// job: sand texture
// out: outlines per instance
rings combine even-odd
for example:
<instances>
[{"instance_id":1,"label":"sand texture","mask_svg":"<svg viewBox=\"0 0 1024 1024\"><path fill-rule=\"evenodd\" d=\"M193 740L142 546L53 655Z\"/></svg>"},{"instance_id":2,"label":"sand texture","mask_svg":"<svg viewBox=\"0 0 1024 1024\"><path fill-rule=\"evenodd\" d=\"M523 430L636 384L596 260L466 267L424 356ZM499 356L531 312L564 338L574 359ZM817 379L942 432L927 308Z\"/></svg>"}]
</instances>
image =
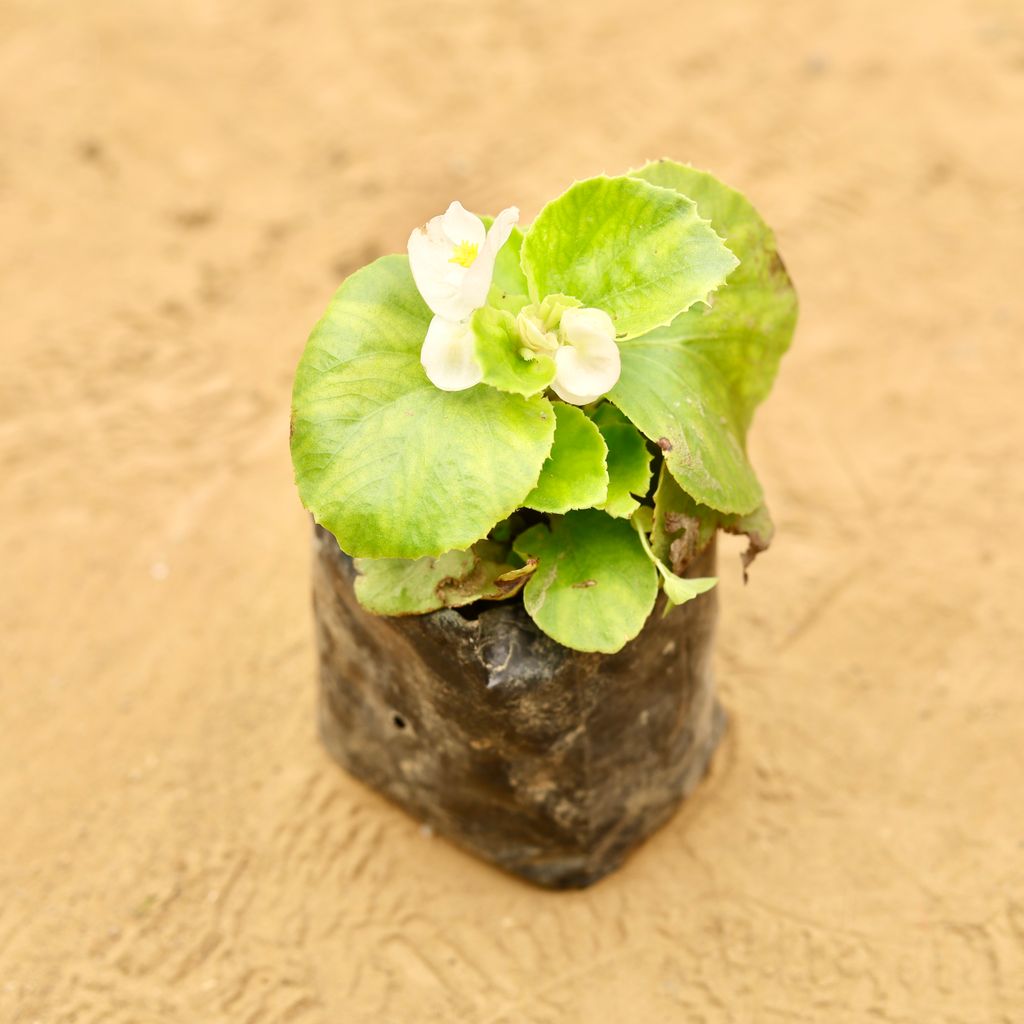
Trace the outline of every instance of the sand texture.
<instances>
[{"instance_id":1,"label":"sand texture","mask_svg":"<svg viewBox=\"0 0 1024 1024\"><path fill-rule=\"evenodd\" d=\"M0 2L0 642L0 1021L16 1024L743 1024L1018 1024L1024 1020L1024 575L1019 534L1024 430L1024 9L1014 0L681 3L207 0ZM289 382L306 335L342 277L377 254L403 249L408 231L456 198L481 211L518 203L527 219L577 176L621 170L661 154L695 162L746 191L773 225L802 299L801 327L774 394L755 420L752 449L778 528L777 541L742 587L736 538L722 544L717 681L731 724L710 776L683 811L611 877L585 893L540 892L464 855L343 774L317 742L307 519L295 497L287 448Z\"/></svg>"}]
</instances>

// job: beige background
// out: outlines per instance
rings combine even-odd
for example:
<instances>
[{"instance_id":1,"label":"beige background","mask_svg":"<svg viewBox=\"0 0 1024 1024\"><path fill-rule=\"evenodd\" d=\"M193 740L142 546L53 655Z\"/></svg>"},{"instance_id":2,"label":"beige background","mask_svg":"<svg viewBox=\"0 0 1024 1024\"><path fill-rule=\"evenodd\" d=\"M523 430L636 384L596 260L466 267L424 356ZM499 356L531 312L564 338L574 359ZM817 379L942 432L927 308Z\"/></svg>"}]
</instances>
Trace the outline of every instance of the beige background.
<instances>
[{"instance_id":1,"label":"beige background","mask_svg":"<svg viewBox=\"0 0 1024 1024\"><path fill-rule=\"evenodd\" d=\"M28 1024L205 1024L755 1022L1013 1024L1024 1020L1024 713L1021 568L1024 160L1024 9L1012 0L724 3L386 2L3 0L0 6L0 425L3 661L0 665L0 1020ZM779 527L778 542L742 588L734 543L725 550L718 672L733 728L700 795L618 874L588 893L538 892L465 857L347 778L328 761L316 741L306 522L293 491L286 442L290 378L307 332L343 275L380 253L402 249L408 230L455 198L484 211L517 202L527 218L575 177L622 169L661 154L713 169L752 197L776 229L804 303L797 343L755 428L753 451Z\"/></svg>"}]
</instances>

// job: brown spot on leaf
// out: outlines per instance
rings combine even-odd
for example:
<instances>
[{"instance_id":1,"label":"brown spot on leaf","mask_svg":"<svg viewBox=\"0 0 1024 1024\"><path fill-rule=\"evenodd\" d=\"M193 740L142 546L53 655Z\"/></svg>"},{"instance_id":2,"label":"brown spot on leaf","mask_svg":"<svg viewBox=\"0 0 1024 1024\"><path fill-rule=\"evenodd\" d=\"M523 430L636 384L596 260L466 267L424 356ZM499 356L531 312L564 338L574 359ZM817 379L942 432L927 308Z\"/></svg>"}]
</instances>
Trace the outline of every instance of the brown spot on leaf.
<instances>
[{"instance_id":1,"label":"brown spot on leaf","mask_svg":"<svg viewBox=\"0 0 1024 1024\"><path fill-rule=\"evenodd\" d=\"M666 531L670 534L679 534L670 544L669 549L671 568L675 574L681 575L685 569L694 559L698 553L700 522L695 518L677 513L667 513L666 518Z\"/></svg>"},{"instance_id":2,"label":"brown spot on leaf","mask_svg":"<svg viewBox=\"0 0 1024 1024\"><path fill-rule=\"evenodd\" d=\"M449 576L441 579L435 586L435 592L439 598L447 604L447 592L457 588L463 583L467 577L459 578ZM476 562L473 567L475 570Z\"/></svg>"},{"instance_id":3,"label":"brown spot on leaf","mask_svg":"<svg viewBox=\"0 0 1024 1024\"><path fill-rule=\"evenodd\" d=\"M789 282L789 277L787 269L782 259L777 250L773 250L769 257L769 274L774 277L782 277L785 281Z\"/></svg>"},{"instance_id":4,"label":"brown spot on leaf","mask_svg":"<svg viewBox=\"0 0 1024 1024\"><path fill-rule=\"evenodd\" d=\"M660 437L657 442L660 449L666 452L673 450L673 443L666 437Z\"/></svg>"},{"instance_id":5,"label":"brown spot on leaf","mask_svg":"<svg viewBox=\"0 0 1024 1024\"><path fill-rule=\"evenodd\" d=\"M690 560L690 555L689 546L684 539L678 539L671 542L669 550L671 567L672 571L677 575L682 575L683 571Z\"/></svg>"},{"instance_id":6,"label":"brown spot on leaf","mask_svg":"<svg viewBox=\"0 0 1024 1024\"><path fill-rule=\"evenodd\" d=\"M596 586L598 582L592 578L587 580L579 581L572 584L572 587L576 589L584 589Z\"/></svg>"},{"instance_id":7,"label":"brown spot on leaf","mask_svg":"<svg viewBox=\"0 0 1024 1024\"><path fill-rule=\"evenodd\" d=\"M695 523L699 528L699 522L693 517L689 516L684 513L672 511L667 511L664 517L665 531L671 534L683 532L692 529Z\"/></svg>"}]
</instances>

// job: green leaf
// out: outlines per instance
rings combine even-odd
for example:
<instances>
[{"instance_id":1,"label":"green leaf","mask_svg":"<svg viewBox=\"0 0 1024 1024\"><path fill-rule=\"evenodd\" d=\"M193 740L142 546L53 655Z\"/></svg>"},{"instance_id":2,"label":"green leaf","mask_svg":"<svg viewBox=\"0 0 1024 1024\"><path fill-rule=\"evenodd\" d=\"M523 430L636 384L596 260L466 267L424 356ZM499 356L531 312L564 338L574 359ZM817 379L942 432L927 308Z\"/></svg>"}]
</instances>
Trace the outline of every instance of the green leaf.
<instances>
[{"instance_id":1,"label":"green leaf","mask_svg":"<svg viewBox=\"0 0 1024 1024\"><path fill-rule=\"evenodd\" d=\"M616 406L607 401L602 401L587 413L595 424L601 427L616 425L629 425L630 421L626 417Z\"/></svg>"},{"instance_id":2,"label":"green leaf","mask_svg":"<svg viewBox=\"0 0 1024 1024\"><path fill-rule=\"evenodd\" d=\"M711 174L662 159L632 173L658 186L674 189L695 201L701 216L707 218L741 262L729 277L726 285L715 293L710 310L702 306L685 313L671 326L689 347L702 352L727 379L743 430L748 429L754 409L770 392L781 358L791 343L798 315L798 298L777 250L774 234L743 194L724 185Z\"/></svg>"},{"instance_id":3,"label":"green leaf","mask_svg":"<svg viewBox=\"0 0 1024 1024\"><path fill-rule=\"evenodd\" d=\"M770 390L781 356L790 343L797 316L797 299L776 250L773 235L745 198L705 174L665 160L636 172L663 186L670 184L687 191L741 259L741 264L708 305L701 305L679 316L671 325L620 344L622 375L609 397L647 436L662 446L668 467L685 490L701 503L724 513L749 514L762 505L762 491L745 453L746 434L756 405Z\"/></svg>"},{"instance_id":4,"label":"green leaf","mask_svg":"<svg viewBox=\"0 0 1024 1024\"><path fill-rule=\"evenodd\" d=\"M651 544L655 556L679 575L704 550L719 528L734 534L746 534L750 544L741 556L745 579L749 566L757 555L768 548L775 531L767 508L763 504L747 516L725 515L695 501L685 493L663 464L655 496L654 517Z\"/></svg>"},{"instance_id":5,"label":"green leaf","mask_svg":"<svg viewBox=\"0 0 1024 1024\"><path fill-rule=\"evenodd\" d=\"M712 589L718 582L717 578L710 577L694 578L685 578L670 571L654 554L642 525L638 522L633 522L643 550L663 579L663 588L670 606L679 606Z\"/></svg>"},{"instance_id":6,"label":"green leaf","mask_svg":"<svg viewBox=\"0 0 1024 1024\"><path fill-rule=\"evenodd\" d=\"M543 466L538 484L524 502L525 506L542 512L560 514L575 509L589 508L604 502L608 494L609 474L606 462L608 450L600 432L580 409L560 402L552 402L556 417L556 429L551 453Z\"/></svg>"},{"instance_id":7,"label":"green leaf","mask_svg":"<svg viewBox=\"0 0 1024 1024\"><path fill-rule=\"evenodd\" d=\"M437 558L425 557L415 560L395 558L371 559L359 558L353 561L358 574L354 586L357 598L363 607L376 614L389 616L424 614L444 606L445 602L440 592L446 583L463 578L471 573L477 561L470 551L450 551Z\"/></svg>"},{"instance_id":8,"label":"green leaf","mask_svg":"<svg viewBox=\"0 0 1024 1024\"><path fill-rule=\"evenodd\" d=\"M641 503L636 499L645 497L650 486L652 457L642 436L631 423L606 422L612 419L608 414L603 414L602 418L608 425L598 425L608 449L608 473L609 479L607 499L599 506L611 516L619 518L629 518Z\"/></svg>"},{"instance_id":9,"label":"green leaf","mask_svg":"<svg viewBox=\"0 0 1024 1024\"><path fill-rule=\"evenodd\" d=\"M418 357L431 315L415 288L405 256L386 256L351 276L340 288L309 340L297 371L293 395L292 454L300 496L317 521L334 534L343 549L354 556L415 558L466 549L519 506L537 481L553 440L555 418L550 403L541 396L527 399L482 385L460 392L444 392L429 384Z\"/></svg>"},{"instance_id":10,"label":"green leaf","mask_svg":"<svg viewBox=\"0 0 1024 1024\"><path fill-rule=\"evenodd\" d=\"M672 328L664 328L643 337L620 343L621 375L609 397L642 432L662 448L667 466L686 491L704 503L725 512L750 512L762 502L762 491L744 450L744 434L727 381L715 365L671 335Z\"/></svg>"},{"instance_id":11,"label":"green leaf","mask_svg":"<svg viewBox=\"0 0 1024 1024\"><path fill-rule=\"evenodd\" d=\"M660 563L656 564L663 578L663 588L667 598L671 605L678 606L687 602L700 595L713 589L718 582L717 578L708 577L704 578L684 578L671 573Z\"/></svg>"},{"instance_id":12,"label":"green leaf","mask_svg":"<svg viewBox=\"0 0 1024 1024\"><path fill-rule=\"evenodd\" d=\"M514 514L495 525L489 533L489 538L496 544L502 546L510 546L513 537L523 530L522 516L518 513Z\"/></svg>"},{"instance_id":13,"label":"green leaf","mask_svg":"<svg viewBox=\"0 0 1024 1024\"><path fill-rule=\"evenodd\" d=\"M719 287L738 262L706 221L701 219L693 202L670 189L662 189L630 177L609 178L601 176L577 183L559 198L545 206L529 230L522 245L521 261L534 301L556 291L577 297L586 306L601 308L611 316L619 336L631 337L670 323L674 317Z\"/></svg>"},{"instance_id":14,"label":"green leaf","mask_svg":"<svg viewBox=\"0 0 1024 1024\"><path fill-rule=\"evenodd\" d=\"M492 284L509 296L518 295L526 295L528 291L527 283L521 267L520 259L524 235L518 226L514 226L508 239L497 254L492 279ZM489 231L493 221L492 217L483 214L480 218Z\"/></svg>"},{"instance_id":15,"label":"green leaf","mask_svg":"<svg viewBox=\"0 0 1024 1024\"><path fill-rule=\"evenodd\" d=\"M557 366L552 358L544 354L532 353L530 360L521 355L524 348L514 316L510 312L486 306L474 312L471 322L476 344L475 349L477 359L483 370L483 382L499 390L529 397L544 391L554 379Z\"/></svg>"},{"instance_id":16,"label":"green leaf","mask_svg":"<svg viewBox=\"0 0 1024 1024\"><path fill-rule=\"evenodd\" d=\"M488 294L486 305L498 309L511 313L513 316L529 303L529 299L525 294L517 295L509 294L492 284Z\"/></svg>"},{"instance_id":17,"label":"green leaf","mask_svg":"<svg viewBox=\"0 0 1024 1024\"><path fill-rule=\"evenodd\" d=\"M641 505L634 512L630 518L634 528L641 530L646 534L649 534L653 528L654 510L651 506Z\"/></svg>"},{"instance_id":18,"label":"green leaf","mask_svg":"<svg viewBox=\"0 0 1024 1024\"><path fill-rule=\"evenodd\" d=\"M355 593L361 605L372 613L390 616L425 614L443 607L460 607L478 600L501 600L517 592L525 581L520 578L524 573L493 557L497 553L482 540L469 551L450 551L437 558L426 557L415 560L389 558L379 559L355 559L354 564L358 574L355 581ZM502 578L515 573L512 580Z\"/></svg>"},{"instance_id":19,"label":"green leaf","mask_svg":"<svg viewBox=\"0 0 1024 1024\"><path fill-rule=\"evenodd\" d=\"M614 653L639 634L654 605L658 587L656 570L645 554L635 531L626 520L614 519L596 510L574 511L555 521L550 529L541 523L518 536L514 548L522 558L538 558L538 567L524 589L524 606L541 630L563 645L577 650Z\"/></svg>"}]
</instances>

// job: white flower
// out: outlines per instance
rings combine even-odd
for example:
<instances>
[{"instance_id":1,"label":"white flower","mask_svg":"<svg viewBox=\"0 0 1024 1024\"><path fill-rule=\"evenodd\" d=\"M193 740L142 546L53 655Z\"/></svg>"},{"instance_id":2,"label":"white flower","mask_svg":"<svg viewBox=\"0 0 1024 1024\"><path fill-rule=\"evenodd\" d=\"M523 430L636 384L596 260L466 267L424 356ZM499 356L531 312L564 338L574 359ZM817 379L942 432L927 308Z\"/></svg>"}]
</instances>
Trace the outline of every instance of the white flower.
<instances>
[{"instance_id":1,"label":"white flower","mask_svg":"<svg viewBox=\"0 0 1024 1024\"><path fill-rule=\"evenodd\" d=\"M413 231L408 242L410 266L417 288L434 314L452 322L463 322L477 309L484 305L490 285L497 253L508 239L519 215L518 208L512 207L503 210L495 219L488 232L481 221L455 200L443 215L436 216L423 227Z\"/></svg>"},{"instance_id":2,"label":"white flower","mask_svg":"<svg viewBox=\"0 0 1024 1024\"><path fill-rule=\"evenodd\" d=\"M527 359L535 358L536 354L545 354L554 357L557 372L551 387L564 402L577 405L585 405L596 400L611 390L619 378L621 366L614 325L608 314L599 309L567 306L552 296L538 307L527 307L517 316L517 324L524 347L522 354Z\"/></svg>"},{"instance_id":3,"label":"white flower","mask_svg":"<svg viewBox=\"0 0 1024 1024\"><path fill-rule=\"evenodd\" d=\"M479 383L483 375L474 355L474 337L467 323L473 312L485 304L498 252L508 239L520 213L515 206L502 210L487 231L479 219L455 200L444 214L434 217L423 227L412 231L408 243L410 268L418 290L434 315L421 351L421 361L431 382L443 390L461 390Z\"/></svg>"},{"instance_id":4,"label":"white flower","mask_svg":"<svg viewBox=\"0 0 1024 1024\"><path fill-rule=\"evenodd\" d=\"M621 369L620 354L615 339L615 328L610 316L602 310L595 308L568 308L563 312L559 332L560 347L554 355L557 371L552 387L558 396L570 404L585 405L598 399L612 389L619 378Z\"/></svg>"}]
</instances>

